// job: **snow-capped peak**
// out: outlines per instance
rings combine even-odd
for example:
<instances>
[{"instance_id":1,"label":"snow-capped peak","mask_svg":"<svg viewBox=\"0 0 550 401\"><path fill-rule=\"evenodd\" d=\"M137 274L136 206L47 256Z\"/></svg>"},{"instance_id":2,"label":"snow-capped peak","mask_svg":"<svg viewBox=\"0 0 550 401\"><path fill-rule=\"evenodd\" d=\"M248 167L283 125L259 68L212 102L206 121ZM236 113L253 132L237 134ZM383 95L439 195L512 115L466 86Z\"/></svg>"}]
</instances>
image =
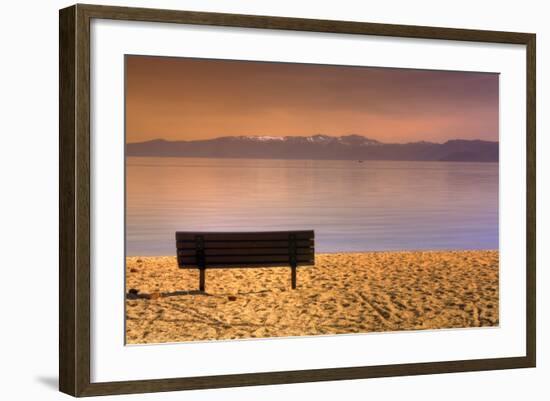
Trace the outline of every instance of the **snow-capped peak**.
<instances>
[{"instance_id":1,"label":"snow-capped peak","mask_svg":"<svg viewBox=\"0 0 550 401\"><path fill-rule=\"evenodd\" d=\"M249 139L265 142L263 141L284 141L285 139L284 137L276 136L272 136L264 135L262 136L248 136Z\"/></svg>"},{"instance_id":2,"label":"snow-capped peak","mask_svg":"<svg viewBox=\"0 0 550 401\"><path fill-rule=\"evenodd\" d=\"M281 136L259 135L236 136L232 137L223 137L232 140L243 140L257 142L288 142L301 143L306 142L314 144L331 144L336 143L341 145L354 146L367 146L380 144L380 142L360 135L332 136L320 134L309 136Z\"/></svg>"},{"instance_id":3,"label":"snow-capped peak","mask_svg":"<svg viewBox=\"0 0 550 401\"><path fill-rule=\"evenodd\" d=\"M315 135L307 137L306 138L308 142L326 142L331 140L335 138L330 136L321 134L316 134L318 135Z\"/></svg>"}]
</instances>

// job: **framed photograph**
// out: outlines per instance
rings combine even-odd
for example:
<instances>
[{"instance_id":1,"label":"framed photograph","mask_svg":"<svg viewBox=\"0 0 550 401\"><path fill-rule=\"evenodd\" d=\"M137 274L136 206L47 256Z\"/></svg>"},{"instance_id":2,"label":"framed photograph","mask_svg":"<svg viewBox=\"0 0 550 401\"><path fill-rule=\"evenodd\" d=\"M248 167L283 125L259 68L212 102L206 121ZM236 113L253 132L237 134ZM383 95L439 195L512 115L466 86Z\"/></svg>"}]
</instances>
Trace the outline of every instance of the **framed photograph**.
<instances>
[{"instance_id":1,"label":"framed photograph","mask_svg":"<svg viewBox=\"0 0 550 401\"><path fill-rule=\"evenodd\" d=\"M76 396L134 393L534 367L536 359L535 278L535 34L86 5L75 5L60 11L60 391Z\"/></svg>"}]
</instances>

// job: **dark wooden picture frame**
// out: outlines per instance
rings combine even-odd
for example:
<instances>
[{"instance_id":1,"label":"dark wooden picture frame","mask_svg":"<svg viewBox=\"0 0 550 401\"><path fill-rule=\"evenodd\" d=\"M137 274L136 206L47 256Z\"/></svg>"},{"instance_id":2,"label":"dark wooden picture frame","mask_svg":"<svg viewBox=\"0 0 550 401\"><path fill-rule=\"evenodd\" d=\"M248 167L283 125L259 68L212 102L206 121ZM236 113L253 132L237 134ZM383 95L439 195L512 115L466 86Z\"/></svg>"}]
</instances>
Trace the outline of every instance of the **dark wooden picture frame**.
<instances>
[{"instance_id":1,"label":"dark wooden picture frame","mask_svg":"<svg viewBox=\"0 0 550 401\"><path fill-rule=\"evenodd\" d=\"M79 4L60 10L59 20L60 38L60 100L59 109L60 139L60 193L59 214L60 218L59 369L59 391L75 396L86 396L275 384L397 376L534 367L536 362L535 190L535 126L536 34L381 24L354 22L195 12L86 5ZM373 366L273 372L112 382L91 383L90 376L91 353L90 348L90 87L90 23L93 18L102 19L175 23L248 28L261 28L300 31L483 42L526 45L527 107L526 130L527 134L526 253L526 356L516 357Z\"/></svg>"}]
</instances>

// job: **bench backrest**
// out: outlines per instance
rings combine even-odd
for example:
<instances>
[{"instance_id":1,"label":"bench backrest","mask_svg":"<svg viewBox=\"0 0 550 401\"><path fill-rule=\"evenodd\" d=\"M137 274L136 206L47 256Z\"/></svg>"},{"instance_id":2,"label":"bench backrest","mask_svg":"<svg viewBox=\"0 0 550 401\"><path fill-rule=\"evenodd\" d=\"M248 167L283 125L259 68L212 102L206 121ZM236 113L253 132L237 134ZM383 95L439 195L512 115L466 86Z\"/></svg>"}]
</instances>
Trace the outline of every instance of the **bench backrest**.
<instances>
[{"instance_id":1,"label":"bench backrest","mask_svg":"<svg viewBox=\"0 0 550 401\"><path fill-rule=\"evenodd\" d=\"M249 267L303 265L314 265L314 230L305 231L250 232L176 232L177 257L179 268L190 268L205 267L210 268Z\"/></svg>"}]
</instances>

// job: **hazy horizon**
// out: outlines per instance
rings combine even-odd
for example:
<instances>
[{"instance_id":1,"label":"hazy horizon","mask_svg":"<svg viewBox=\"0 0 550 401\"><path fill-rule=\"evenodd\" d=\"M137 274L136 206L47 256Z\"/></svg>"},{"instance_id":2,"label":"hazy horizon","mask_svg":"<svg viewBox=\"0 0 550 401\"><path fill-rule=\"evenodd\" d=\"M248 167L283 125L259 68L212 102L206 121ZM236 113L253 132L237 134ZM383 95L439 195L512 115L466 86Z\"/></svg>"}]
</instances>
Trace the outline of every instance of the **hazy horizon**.
<instances>
[{"instance_id":1,"label":"hazy horizon","mask_svg":"<svg viewBox=\"0 0 550 401\"><path fill-rule=\"evenodd\" d=\"M283 138L288 137L304 137L302 138L312 137L320 135L321 136L334 137L359 136L386 144L404 144L416 142L429 142L438 144L442 144L448 141L456 140L475 141L477 140L482 141L494 142L498 143L500 139L490 140L478 138L450 138L443 141L442 142L430 141L419 139L415 141L399 142L387 142L381 141L374 137L368 135L356 134L333 135L327 134L298 135L271 135L267 134L263 135L250 134L242 134L240 135L221 135L203 139L171 139L160 137L152 137L143 141L133 142L126 141L127 144L139 143L143 142L160 140L173 142L178 141L212 140L230 137L271 137L279 137ZM186 138L188 136L181 135Z\"/></svg>"},{"instance_id":2,"label":"hazy horizon","mask_svg":"<svg viewBox=\"0 0 550 401\"><path fill-rule=\"evenodd\" d=\"M403 143L423 141L441 143L454 139L498 141L499 75L492 73L444 71L310 64L140 56L126 56L126 133L128 142L133 143L156 139L192 141L227 136L253 135L284 136L310 136L318 134L337 136L357 134L386 143Z\"/></svg>"}]
</instances>

